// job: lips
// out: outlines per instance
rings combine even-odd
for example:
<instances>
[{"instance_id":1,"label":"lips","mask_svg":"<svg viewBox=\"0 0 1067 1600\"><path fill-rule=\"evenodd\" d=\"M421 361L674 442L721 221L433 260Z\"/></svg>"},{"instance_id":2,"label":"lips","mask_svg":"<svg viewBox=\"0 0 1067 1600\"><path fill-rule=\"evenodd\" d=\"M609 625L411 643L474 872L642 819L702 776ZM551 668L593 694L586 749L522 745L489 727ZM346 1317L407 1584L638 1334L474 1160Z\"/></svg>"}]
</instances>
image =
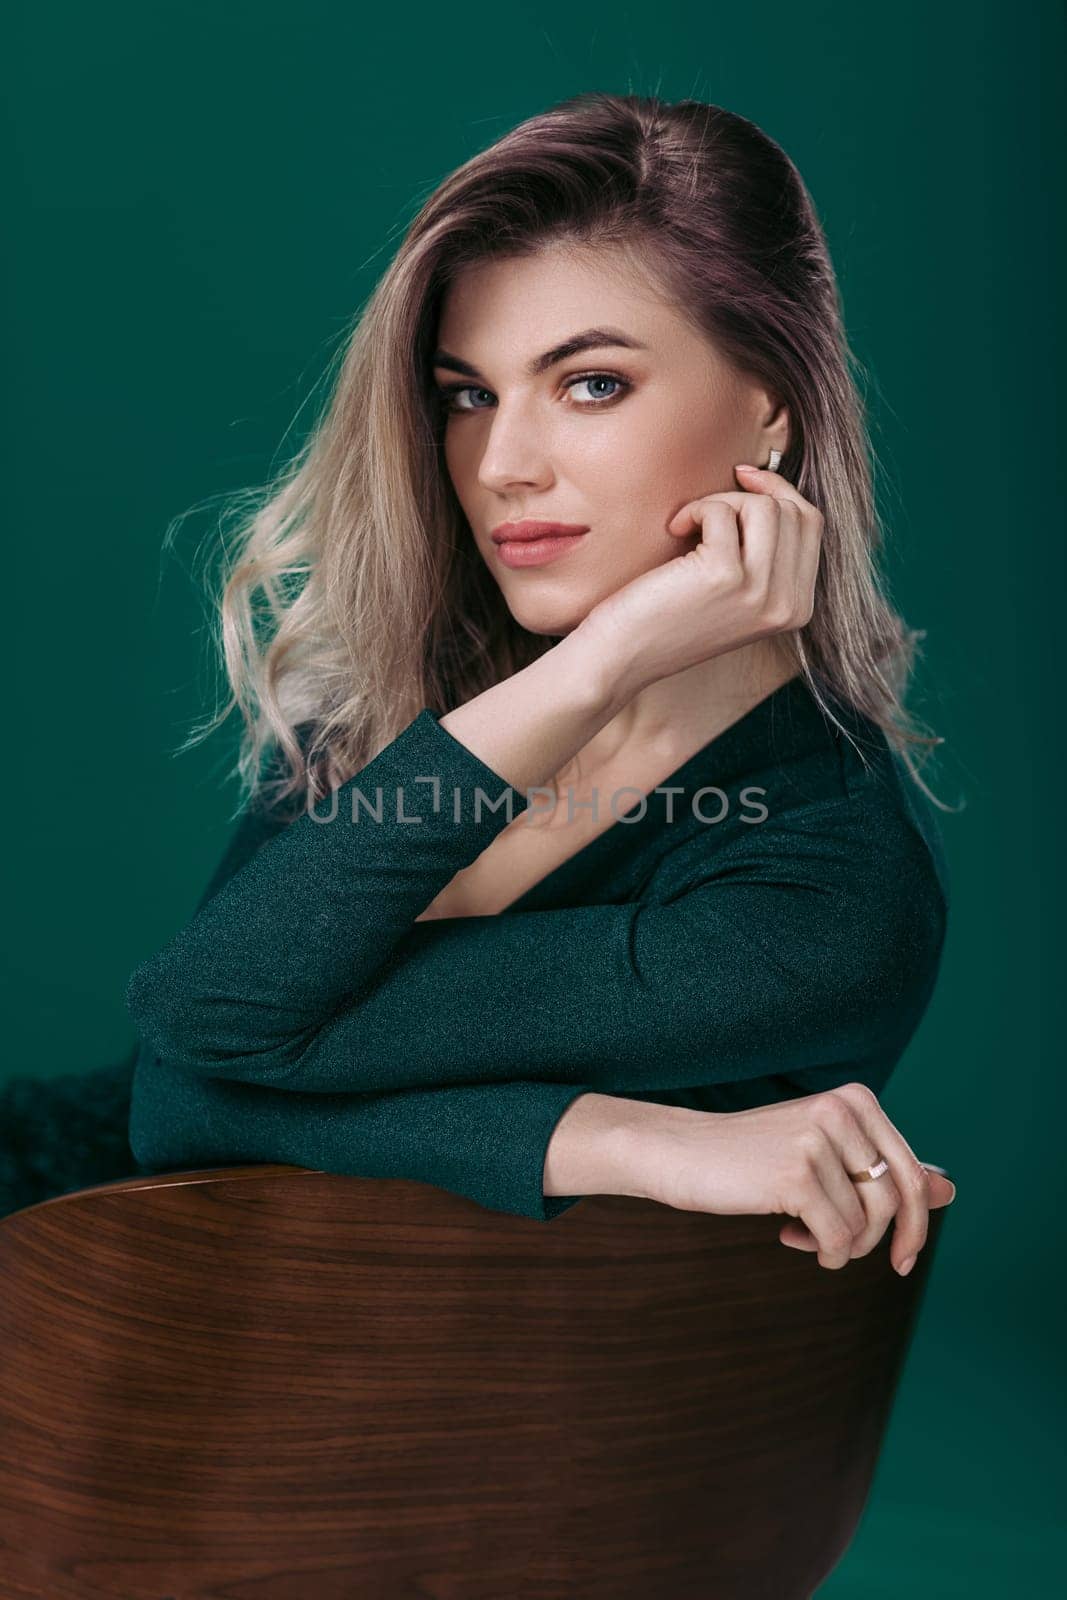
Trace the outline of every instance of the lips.
<instances>
[{"instance_id":1,"label":"lips","mask_svg":"<svg viewBox=\"0 0 1067 1600\"><path fill-rule=\"evenodd\" d=\"M540 567L559 559L580 545L585 532L543 535L512 539L506 538L495 545L496 558L504 567L517 569Z\"/></svg>"},{"instance_id":2,"label":"lips","mask_svg":"<svg viewBox=\"0 0 1067 1600\"><path fill-rule=\"evenodd\" d=\"M492 530L491 537L496 544L531 541L562 536L583 534L589 531L588 526L568 524L552 521L529 520L525 519L517 522L504 522Z\"/></svg>"}]
</instances>

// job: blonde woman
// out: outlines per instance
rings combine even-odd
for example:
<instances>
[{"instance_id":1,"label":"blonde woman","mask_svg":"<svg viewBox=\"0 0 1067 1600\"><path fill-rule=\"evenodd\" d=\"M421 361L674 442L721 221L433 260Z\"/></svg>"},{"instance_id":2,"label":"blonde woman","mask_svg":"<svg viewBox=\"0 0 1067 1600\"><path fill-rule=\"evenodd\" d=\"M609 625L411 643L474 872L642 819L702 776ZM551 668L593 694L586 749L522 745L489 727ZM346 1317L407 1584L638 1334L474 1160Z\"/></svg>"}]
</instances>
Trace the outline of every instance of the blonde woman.
<instances>
[{"instance_id":1,"label":"blonde woman","mask_svg":"<svg viewBox=\"0 0 1067 1600\"><path fill-rule=\"evenodd\" d=\"M550 1221L591 1193L625 1193L704 1212L782 1213L781 1239L834 1269L871 1250L893 1223L893 1265L908 1271L952 1185L920 1163L876 1099L929 1003L945 936L947 886L934 805L912 753L937 742L912 728L903 706L915 641L883 595L865 434L825 242L801 178L782 150L749 121L707 104L587 93L528 120L448 177L422 207L357 324L324 414L296 460L239 530L218 610L230 701L243 715L243 822L192 920L132 974L126 999L141 1036L128 1131L143 1169L263 1160L436 1183L492 1207Z\"/></svg>"}]
</instances>

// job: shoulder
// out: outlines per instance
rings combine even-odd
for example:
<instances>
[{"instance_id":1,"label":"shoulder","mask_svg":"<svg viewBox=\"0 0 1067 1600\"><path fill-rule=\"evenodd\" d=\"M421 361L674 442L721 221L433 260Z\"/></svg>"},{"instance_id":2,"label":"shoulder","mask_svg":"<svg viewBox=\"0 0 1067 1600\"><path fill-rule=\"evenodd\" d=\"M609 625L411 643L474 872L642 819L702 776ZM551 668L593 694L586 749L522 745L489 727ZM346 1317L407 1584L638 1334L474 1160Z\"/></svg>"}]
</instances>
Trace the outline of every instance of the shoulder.
<instances>
[{"instance_id":1,"label":"shoulder","mask_svg":"<svg viewBox=\"0 0 1067 1600\"><path fill-rule=\"evenodd\" d=\"M686 829L678 845L659 860L653 882L680 888L689 883L746 870L785 873L806 867L814 877L846 875L874 890L880 882L891 892L896 872L911 882L917 875L948 897L940 833L933 807L880 733L865 766L858 755L846 753L838 735L836 754L828 752L786 781L747 792L761 796L758 806L750 799L747 810L732 808L719 820Z\"/></svg>"},{"instance_id":2,"label":"shoulder","mask_svg":"<svg viewBox=\"0 0 1067 1600\"><path fill-rule=\"evenodd\" d=\"M726 837L712 827L701 829L663 860L648 889L653 899L672 900L698 894L714 915L728 897L744 929L758 928L769 951L777 941L823 948L860 974L887 964L899 973L909 964L920 984L937 968L947 929L948 892L935 822L912 803L900 784L914 782L885 746L885 756L866 773L850 770L842 793L797 799L757 820L736 825Z\"/></svg>"},{"instance_id":3,"label":"shoulder","mask_svg":"<svg viewBox=\"0 0 1067 1600\"><path fill-rule=\"evenodd\" d=\"M853 706L832 695L828 697L836 720L824 719L825 738L816 741L807 778L807 791L786 784L782 790L785 801L771 820L779 825L765 836L764 847L774 843L782 849L795 849L812 860L825 859L890 907L915 891L941 910L942 919L948 907L949 883L946 853L937 810L882 727Z\"/></svg>"},{"instance_id":4,"label":"shoulder","mask_svg":"<svg viewBox=\"0 0 1067 1600\"><path fill-rule=\"evenodd\" d=\"M668 897L672 904L689 908L685 921L690 938L723 952L726 944L744 951L758 965L769 996L785 986L821 999L840 1018L852 1018L856 1040L875 1038L881 1048L906 1042L931 997L939 974L947 930L947 900L936 862L923 836L882 787L862 785L844 797L795 806L787 813L747 827L744 834L715 852L690 843L686 882L675 882Z\"/></svg>"}]
</instances>

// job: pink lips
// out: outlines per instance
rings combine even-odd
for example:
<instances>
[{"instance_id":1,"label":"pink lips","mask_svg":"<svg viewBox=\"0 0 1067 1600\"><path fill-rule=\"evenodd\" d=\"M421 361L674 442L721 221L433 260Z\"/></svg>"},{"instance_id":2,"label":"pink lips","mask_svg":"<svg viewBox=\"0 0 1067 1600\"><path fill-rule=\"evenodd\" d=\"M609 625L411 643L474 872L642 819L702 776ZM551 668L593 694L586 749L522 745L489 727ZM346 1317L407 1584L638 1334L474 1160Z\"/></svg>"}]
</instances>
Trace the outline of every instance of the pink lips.
<instances>
[{"instance_id":1,"label":"pink lips","mask_svg":"<svg viewBox=\"0 0 1067 1600\"><path fill-rule=\"evenodd\" d=\"M542 565L557 558L576 546L582 536L589 531L587 527L553 522L525 519L518 522L504 522L493 530L491 535L503 565L514 568Z\"/></svg>"}]
</instances>

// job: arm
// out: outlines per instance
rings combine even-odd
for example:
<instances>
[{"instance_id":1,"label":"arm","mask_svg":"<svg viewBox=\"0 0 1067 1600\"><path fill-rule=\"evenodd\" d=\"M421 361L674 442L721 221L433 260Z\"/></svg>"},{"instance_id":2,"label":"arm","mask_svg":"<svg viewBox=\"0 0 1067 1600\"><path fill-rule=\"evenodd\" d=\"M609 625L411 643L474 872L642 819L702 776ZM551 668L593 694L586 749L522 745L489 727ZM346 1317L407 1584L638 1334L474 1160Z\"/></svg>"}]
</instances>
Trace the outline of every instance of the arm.
<instances>
[{"instance_id":1,"label":"arm","mask_svg":"<svg viewBox=\"0 0 1067 1600\"><path fill-rule=\"evenodd\" d=\"M586 1193L646 1194L659 1134L679 1114L691 1116L702 1104L682 1090L620 1098L589 1091L588 1085L526 1080L405 1089L390 1093L293 1093L189 1075L144 1045L134 1081L128 1138L138 1161L149 1171L240 1161L281 1161L341 1174L422 1181L465 1196L490 1209L549 1222L573 1206ZM271 819L246 813L201 900L201 906L279 830Z\"/></svg>"},{"instance_id":2,"label":"arm","mask_svg":"<svg viewBox=\"0 0 1067 1600\"><path fill-rule=\"evenodd\" d=\"M588 1193L637 1194L659 1122L671 1115L671 1106L588 1093L583 1085L520 1081L377 1094L297 1094L216 1080L192 1078L145 1051L135 1076L129 1138L136 1159L148 1170L170 1170L236 1162L283 1162L339 1174L420 1181L460 1194L490 1209L550 1222Z\"/></svg>"},{"instance_id":3,"label":"arm","mask_svg":"<svg viewBox=\"0 0 1067 1600\"><path fill-rule=\"evenodd\" d=\"M305 814L243 866L166 948L135 971L128 987L129 1010L161 1057L190 1073L300 1091L361 1092L509 1079L563 1081L610 1091L734 1083L855 1065L903 1035L924 1003L941 932L923 848L886 803L881 814L845 798L757 828L711 860L706 876L666 903L585 906L511 916L414 921L444 885L507 825L506 809L478 810L479 795L496 802L504 779L426 710L332 798L331 822ZM523 783L541 777L582 742L611 707L588 656L559 653L578 640L579 629L537 662L447 716L489 751L483 702L493 701L501 762ZM354 806L369 796L382 807L377 820ZM877 853L869 852L872 824L882 832Z\"/></svg>"},{"instance_id":4,"label":"arm","mask_svg":"<svg viewBox=\"0 0 1067 1600\"><path fill-rule=\"evenodd\" d=\"M381 1094L296 1095L244 1089L216 1080L190 1078L144 1045L122 1069L121 1125L142 1168L150 1171L242 1160L284 1161L343 1174L416 1179L462 1194L487 1207L544 1221L554 1220L586 1193L637 1193L637 1160L673 1101L667 1094L628 1100L587 1092L583 1085L542 1082L505 1082ZM284 826L264 810L245 811L199 901L199 910Z\"/></svg>"},{"instance_id":5,"label":"arm","mask_svg":"<svg viewBox=\"0 0 1067 1600\"><path fill-rule=\"evenodd\" d=\"M378 970L324 1015L281 1016L262 949L242 937L255 918L254 904L234 918L237 932L200 958L184 957L185 977L170 964L157 969L154 991L142 994L142 1023L164 1057L191 1073L300 1091L383 1090L514 1079L568 1082L615 1094L729 1083L841 1066L854 1074L908 1037L929 996L942 935L941 905L923 844L904 823L845 798L758 825L711 859L706 876L669 901L597 905L416 923L393 941ZM286 930L306 954L316 937L344 939L347 925L320 906L319 921ZM283 986L289 945L279 948L277 983ZM880 835L877 853L869 844L875 824ZM201 945L195 922L184 933Z\"/></svg>"},{"instance_id":6,"label":"arm","mask_svg":"<svg viewBox=\"0 0 1067 1600\"><path fill-rule=\"evenodd\" d=\"M127 988L127 1006L143 1037L176 1062L194 1068L197 1057L256 1055L262 1072L278 1074L331 1016L378 973L421 913L459 870L471 863L529 802L427 710L423 710L397 737L313 812L306 812L257 850L165 948L134 970ZM497 714L523 707L530 718L530 748L523 779L550 775L554 761L579 748L612 713L616 700L595 688L599 672L583 644L572 635L530 666L459 710L478 718L483 701L491 700ZM552 706L552 712L530 710L532 695Z\"/></svg>"}]
</instances>

